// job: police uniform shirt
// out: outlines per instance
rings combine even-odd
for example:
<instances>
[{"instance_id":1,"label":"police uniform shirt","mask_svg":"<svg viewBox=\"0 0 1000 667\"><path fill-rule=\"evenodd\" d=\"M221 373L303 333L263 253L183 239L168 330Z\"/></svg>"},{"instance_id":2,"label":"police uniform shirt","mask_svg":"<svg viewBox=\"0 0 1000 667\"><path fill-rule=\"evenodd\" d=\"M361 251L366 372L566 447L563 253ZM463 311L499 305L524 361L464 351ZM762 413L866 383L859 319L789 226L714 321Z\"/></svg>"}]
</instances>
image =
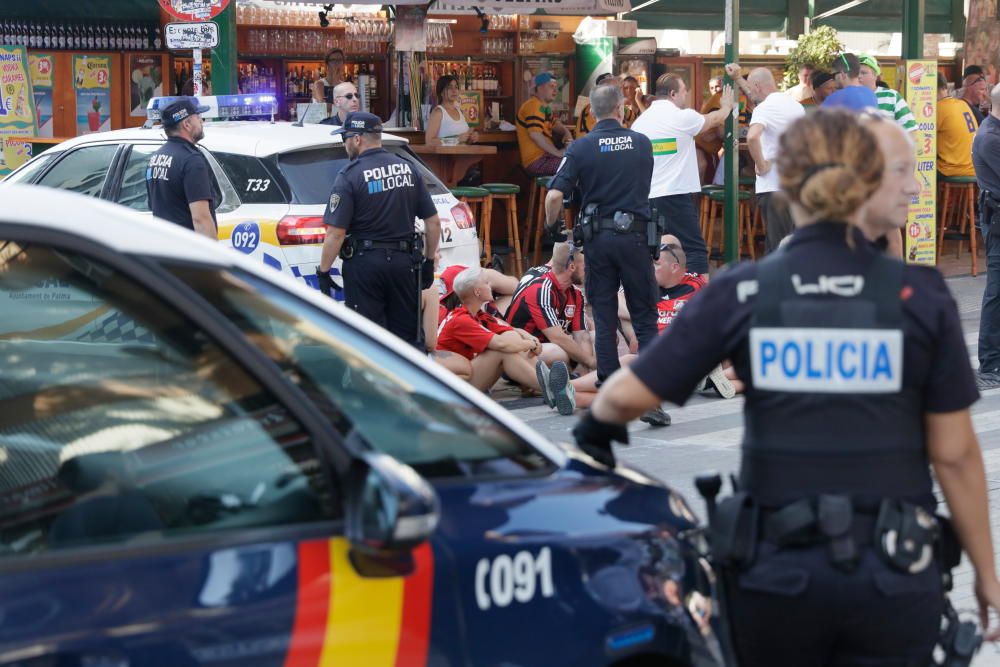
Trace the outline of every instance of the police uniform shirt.
<instances>
[{"instance_id":1,"label":"police uniform shirt","mask_svg":"<svg viewBox=\"0 0 1000 667\"><path fill-rule=\"evenodd\" d=\"M649 195L654 198L658 197L701 192L701 187L694 137L702 131L706 117L692 109L681 109L669 100L657 100L633 123L632 128L651 139L655 164Z\"/></svg>"},{"instance_id":2,"label":"police uniform shirt","mask_svg":"<svg viewBox=\"0 0 1000 667\"><path fill-rule=\"evenodd\" d=\"M418 168L412 163L381 148L374 148L366 151L350 163L337 175L324 217L324 224L347 230L355 240L387 241L410 241L413 235L415 218L426 219L436 214L436 208Z\"/></svg>"},{"instance_id":3,"label":"police uniform shirt","mask_svg":"<svg viewBox=\"0 0 1000 667\"><path fill-rule=\"evenodd\" d=\"M991 114L985 118L975 136L972 149L975 171L980 187L988 190L992 193L994 198L1000 198L1000 120Z\"/></svg>"},{"instance_id":4,"label":"police uniform shirt","mask_svg":"<svg viewBox=\"0 0 1000 667\"><path fill-rule=\"evenodd\" d=\"M193 230L194 226L189 204L198 201L207 201L214 221L216 208L221 202L221 192L207 159L195 145L185 139L175 136L168 138L165 144L150 157L146 173L146 180L151 210L155 216Z\"/></svg>"},{"instance_id":5,"label":"police uniform shirt","mask_svg":"<svg viewBox=\"0 0 1000 667\"><path fill-rule=\"evenodd\" d=\"M583 194L583 205L597 203L600 217L610 217L617 211L630 212L639 220L650 220L649 185L653 168L652 146L648 138L637 132L624 128L614 119L605 119L598 122L588 135L574 142L568 147L558 170L549 187L565 193L571 192L578 183Z\"/></svg>"},{"instance_id":6,"label":"police uniform shirt","mask_svg":"<svg viewBox=\"0 0 1000 667\"><path fill-rule=\"evenodd\" d=\"M749 334L755 304L757 264L747 262L715 277L697 298L691 300L663 335L658 337L630 368L651 391L664 400L683 405L701 379L723 360L731 359L738 377L746 383L748 404L753 403L755 391L751 369ZM903 325L902 390L918 392L924 411L944 413L968 408L978 397L956 306L939 272L931 267L905 266L901 293ZM817 223L798 230L783 250L789 253L793 275L798 275L799 294L833 291L821 285L846 284L835 277L864 274L878 251L856 232L854 251L844 243L845 226L837 223ZM781 349L771 369L794 380L813 372L872 377L879 366L858 347L841 350L836 343L829 347L821 344L810 350L799 349L783 358ZM843 419L840 423L823 422L824 432L851 438L857 425ZM794 416L802 422L795 425L803 435L814 432L823 415L803 414ZM816 298L838 299L834 294L825 294Z\"/></svg>"}]
</instances>

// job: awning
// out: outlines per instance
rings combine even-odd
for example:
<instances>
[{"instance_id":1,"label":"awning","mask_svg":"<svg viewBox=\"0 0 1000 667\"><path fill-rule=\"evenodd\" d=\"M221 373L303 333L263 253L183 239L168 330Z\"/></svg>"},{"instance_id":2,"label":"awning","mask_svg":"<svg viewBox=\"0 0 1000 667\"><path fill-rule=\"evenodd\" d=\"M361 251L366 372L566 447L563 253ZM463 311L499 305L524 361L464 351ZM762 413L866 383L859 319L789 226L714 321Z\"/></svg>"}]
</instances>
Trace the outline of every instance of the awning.
<instances>
[{"instance_id":1,"label":"awning","mask_svg":"<svg viewBox=\"0 0 1000 667\"><path fill-rule=\"evenodd\" d=\"M628 12L624 18L636 20L641 29L724 30L725 0L661 0L636 12ZM820 21L815 25L829 25L839 30L848 31L889 33L902 31L902 3L898 0L870 0L862 4ZM742 30L784 30L791 6L800 6L802 14L807 0L741 0L740 25ZM951 6L953 0L926 0L925 33L950 33L952 29ZM844 5L848 0L815 0L815 16Z\"/></svg>"}]
</instances>

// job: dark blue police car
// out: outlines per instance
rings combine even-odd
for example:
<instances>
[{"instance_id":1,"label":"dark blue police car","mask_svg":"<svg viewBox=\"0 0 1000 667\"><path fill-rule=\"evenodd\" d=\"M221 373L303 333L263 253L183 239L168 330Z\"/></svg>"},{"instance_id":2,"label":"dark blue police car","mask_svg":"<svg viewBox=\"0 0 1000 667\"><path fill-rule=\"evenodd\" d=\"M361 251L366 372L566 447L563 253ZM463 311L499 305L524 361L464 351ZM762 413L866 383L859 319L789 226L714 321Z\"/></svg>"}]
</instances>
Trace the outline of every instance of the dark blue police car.
<instances>
[{"instance_id":1,"label":"dark blue police car","mask_svg":"<svg viewBox=\"0 0 1000 667\"><path fill-rule=\"evenodd\" d=\"M694 519L681 497L635 471L605 469L573 449L556 448L498 406L368 322L284 275L181 229L90 198L35 187L6 187L0 225L0 589L0 663L33 667L407 665L716 665L710 578L693 545Z\"/></svg>"}]
</instances>

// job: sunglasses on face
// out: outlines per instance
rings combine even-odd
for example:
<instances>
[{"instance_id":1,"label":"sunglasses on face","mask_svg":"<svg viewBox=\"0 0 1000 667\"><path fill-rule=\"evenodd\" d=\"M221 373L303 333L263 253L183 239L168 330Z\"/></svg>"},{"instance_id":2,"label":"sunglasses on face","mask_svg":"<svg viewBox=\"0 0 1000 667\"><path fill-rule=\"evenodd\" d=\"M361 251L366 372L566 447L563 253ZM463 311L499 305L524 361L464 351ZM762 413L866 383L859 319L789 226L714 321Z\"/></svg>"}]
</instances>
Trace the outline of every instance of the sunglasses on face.
<instances>
[{"instance_id":1,"label":"sunglasses on face","mask_svg":"<svg viewBox=\"0 0 1000 667\"><path fill-rule=\"evenodd\" d=\"M674 251L674 246L670 244L663 244L660 246L660 250L669 253L674 259L676 263L680 263L679 257L677 255Z\"/></svg>"},{"instance_id":2,"label":"sunglasses on face","mask_svg":"<svg viewBox=\"0 0 1000 667\"><path fill-rule=\"evenodd\" d=\"M356 98L360 99L358 94L356 93L348 93L337 97L340 98L344 98L350 100L352 100Z\"/></svg>"}]
</instances>

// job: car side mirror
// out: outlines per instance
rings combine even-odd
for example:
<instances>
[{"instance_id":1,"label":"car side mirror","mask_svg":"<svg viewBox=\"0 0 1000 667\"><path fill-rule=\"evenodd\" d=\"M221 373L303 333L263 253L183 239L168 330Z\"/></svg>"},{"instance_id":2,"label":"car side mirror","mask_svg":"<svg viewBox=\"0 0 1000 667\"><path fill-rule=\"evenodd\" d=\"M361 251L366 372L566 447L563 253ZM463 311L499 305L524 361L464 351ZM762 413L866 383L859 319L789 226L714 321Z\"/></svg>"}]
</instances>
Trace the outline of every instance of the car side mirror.
<instances>
[{"instance_id":1,"label":"car side mirror","mask_svg":"<svg viewBox=\"0 0 1000 667\"><path fill-rule=\"evenodd\" d=\"M367 450L350 471L349 493L346 519L346 536L353 547L363 553L374 554L392 552L407 552L427 540L436 528L439 518L439 501L431 485L410 467L383 453Z\"/></svg>"}]
</instances>

